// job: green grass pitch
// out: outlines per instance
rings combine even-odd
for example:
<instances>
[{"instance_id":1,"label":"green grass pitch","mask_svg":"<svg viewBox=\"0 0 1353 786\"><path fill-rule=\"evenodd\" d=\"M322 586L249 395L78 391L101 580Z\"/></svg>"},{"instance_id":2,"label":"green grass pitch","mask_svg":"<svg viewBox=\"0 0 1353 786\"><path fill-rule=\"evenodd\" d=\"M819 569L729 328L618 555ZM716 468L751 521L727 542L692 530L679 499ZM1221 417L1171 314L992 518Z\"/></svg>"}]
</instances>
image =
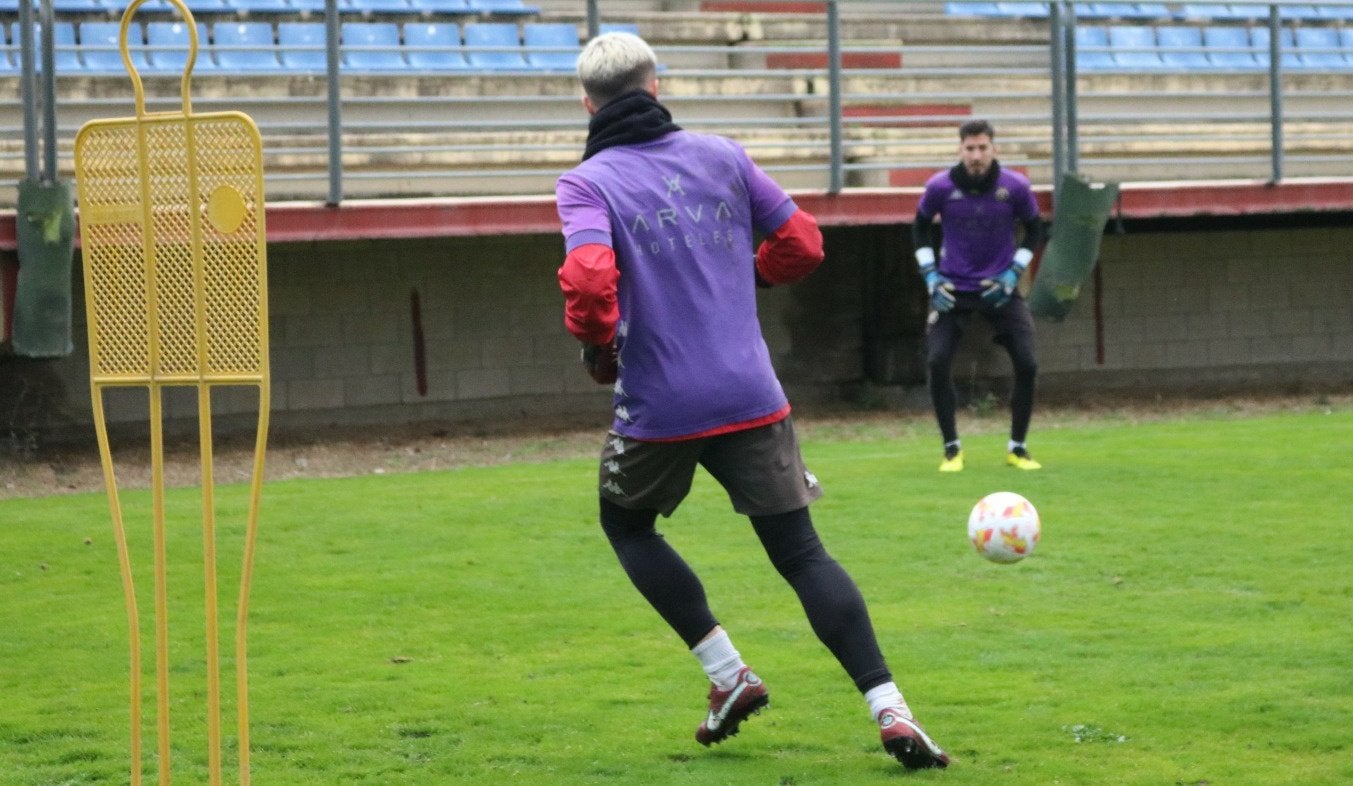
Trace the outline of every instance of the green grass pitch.
<instances>
[{"instance_id":1,"label":"green grass pitch","mask_svg":"<svg viewBox=\"0 0 1353 786\"><path fill-rule=\"evenodd\" d=\"M595 523L594 461L579 459L415 474L272 482L265 489L250 624L252 777L263 785L512 783L955 784L1348 784L1353 775L1353 409L1340 406L1255 414L1192 414L1136 423L1113 417L1063 423L1035 433L1042 473L1004 468L1000 428L966 438L967 471L942 477L931 430L882 436L867 429L805 429L804 454L828 493L813 511L825 544L859 582L894 674L924 725L955 759L949 771L908 774L883 754L861 698L809 629L795 601L713 481L702 475L692 496L661 529L703 577L716 613L771 689L771 706L725 744L706 750L693 741L707 687L693 658L629 586ZM101 493L0 502L0 784L127 783L126 623L106 502ZM170 492L171 679L175 782L206 783L198 497L184 488ZM1009 567L983 562L966 541L966 514L978 497L995 490L1017 490L1035 503L1043 519L1043 539L1033 558ZM219 493L227 741L233 746L233 607L245 489L230 486ZM147 645L152 641L147 493L126 495ZM153 672L148 672L145 746L154 752Z\"/></svg>"}]
</instances>

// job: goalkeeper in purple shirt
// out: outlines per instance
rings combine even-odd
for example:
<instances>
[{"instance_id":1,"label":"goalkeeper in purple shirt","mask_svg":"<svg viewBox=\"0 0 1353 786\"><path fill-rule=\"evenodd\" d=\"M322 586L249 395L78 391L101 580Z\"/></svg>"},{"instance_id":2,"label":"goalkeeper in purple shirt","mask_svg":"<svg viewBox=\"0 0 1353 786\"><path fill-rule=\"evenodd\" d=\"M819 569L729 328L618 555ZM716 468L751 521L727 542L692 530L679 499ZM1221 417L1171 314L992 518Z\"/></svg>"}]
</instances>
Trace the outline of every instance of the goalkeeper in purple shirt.
<instances>
[{"instance_id":1,"label":"goalkeeper in purple shirt","mask_svg":"<svg viewBox=\"0 0 1353 786\"><path fill-rule=\"evenodd\" d=\"M943 473L963 470L963 454L955 420L956 398L952 381L952 362L965 325L976 313L993 329L994 340L1010 354L1014 375L1007 465L1024 470L1041 469L1026 447L1026 437L1032 412L1037 366L1034 350L1034 328L1029 308L1016 287L1043 235L1037 204L1026 176L1002 168L996 158L995 131L987 121L973 120L960 127L960 163L929 178L912 228L915 256L931 302L926 338L929 389L944 444ZM935 218L941 218L942 246L937 259L932 238ZM1016 243L1016 225L1023 226L1022 238Z\"/></svg>"}]
</instances>

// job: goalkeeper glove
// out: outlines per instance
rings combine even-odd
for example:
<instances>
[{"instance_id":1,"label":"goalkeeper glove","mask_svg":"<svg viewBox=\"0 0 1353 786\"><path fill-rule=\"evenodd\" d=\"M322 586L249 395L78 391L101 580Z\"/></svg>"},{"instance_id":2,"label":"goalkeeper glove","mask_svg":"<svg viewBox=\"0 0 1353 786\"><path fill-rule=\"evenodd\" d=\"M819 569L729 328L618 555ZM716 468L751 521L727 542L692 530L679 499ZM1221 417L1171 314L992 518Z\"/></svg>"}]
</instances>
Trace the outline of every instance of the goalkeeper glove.
<instances>
[{"instance_id":1,"label":"goalkeeper glove","mask_svg":"<svg viewBox=\"0 0 1353 786\"><path fill-rule=\"evenodd\" d=\"M920 272L924 279L930 299L932 308L937 312L943 313L951 310L956 302L953 283L946 277L939 273L935 265L933 249L927 247L923 247L916 250L915 257L918 263Z\"/></svg>"},{"instance_id":2,"label":"goalkeeper glove","mask_svg":"<svg viewBox=\"0 0 1353 786\"><path fill-rule=\"evenodd\" d=\"M1019 249L1016 253L1011 265L994 278L981 280L983 288L980 295L983 301L989 305L998 308L1002 307L1010 301L1020 276L1027 267L1032 257L1032 252L1027 249Z\"/></svg>"},{"instance_id":3,"label":"goalkeeper glove","mask_svg":"<svg viewBox=\"0 0 1353 786\"><path fill-rule=\"evenodd\" d=\"M614 384L618 376L618 352L614 340L604 345L583 344L581 355L581 360L584 367L597 384Z\"/></svg>"}]
</instances>

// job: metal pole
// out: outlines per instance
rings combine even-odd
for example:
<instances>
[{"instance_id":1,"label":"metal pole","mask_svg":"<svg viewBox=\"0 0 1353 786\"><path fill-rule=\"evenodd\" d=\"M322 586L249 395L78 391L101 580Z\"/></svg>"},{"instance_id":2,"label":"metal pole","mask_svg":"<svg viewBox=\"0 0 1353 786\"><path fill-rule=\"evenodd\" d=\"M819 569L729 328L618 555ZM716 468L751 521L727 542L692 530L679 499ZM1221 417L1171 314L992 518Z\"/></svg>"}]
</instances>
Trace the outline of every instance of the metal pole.
<instances>
[{"instance_id":1,"label":"metal pole","mask_svg":"<svg viewBox=\"0 0 1353 786\"><path fill-rule=\"evenodd\" d=\"M1271 154L1272 182L1277 183L1282 180L1284 155L1282 82L1280 22L1279 7L1276 3L1269 6L1269 30L1271 125Z\"/></svg>"},{"instance_id":2,"label":"metal pole","mask_svg":"<svg viewBox=\"0 0 1353 786\"><path fill-rule=\"evenodd\" d=\"M1065 32L1063 12L1065 8L1061 0L1054 0L1050 6L1050 68L1052 80L1052 112L1053 116L1052 141L1054 204L1066 167L1066 67Z\"/></svg>"},{"instance_id":3,"label":"metal pole","mask_svg":"<svg viewBox=\"0 0 1353 786\"><path fill-rule=\"evenodd\" d=\"M336 207L342 200L342 149L340 59L340 28L337 0L326 0L325 11L328 96L329 176L328 205Z\"/></svg>"},{"instance_id":4,"label":"metal pole","mask_svg":"<svg viewBox=\"0 0 1353 786\"><path fill-rule=\"evenodd\" d=\"M1066 136L1066 169L1073 174L1079 172L1078 137L1078 112L1077 61L1075 35L1077 21L1074 3L1066 3L1063 19L1064 32L1063 43L1065 50L1065 76L1064 80L1066 100L1065 110Z\"/></svg>"},{"instance_id":5,"label":"metal pole","mask_svg":"<svg viewBox=\"0 0 1353 786\"><path fill-rule=\"evenodd\" d=\"M599 17L598 0L587 0L586 9L586 14L587 34L589 39L596 37L599 32L599 26L600 22Z\"/></svg>"},{"instance_id":6,"label":"metal pole","mask_svg":"<svg viewBox=\"0 0 1353 786\"><path fill-rule=\"evenodd\" d=\"M57 132L55 86L54 23L54 14L51 0L43 0L41 11L42 64L41 87L44 106L43 119L44 159L43 182L49 184L55 183L58 179Z\"/></svg>"},{"instance_id":7,"label":"metal pole","mask_svg":"<svg viewBox=\"0 0 1353 786\"><path fill-rule=\"evenodd\" d=\"M830 180L829 193L836 194L844 188L844 160L842 140L842 118L841 81L842 61L841 52L839 10L837 0L828 0L827 7L828 60L829 84L830 146Z\"/></svg>"},{"instance_id":8,"label":"metal pole","mask_svg":"<svg viewBox=\"0 0 1353 786\"><path fill-rule=\"evenodd\" d=\"M24 142L25 177L28 180L37 180L39 176L38 147L38 126L36 98L36 71L34 60L33 12L31 3L22 1L19 5L19 15L21 75L20 87L22 95L24 126L23 130Z\"/></svg>"}]
</instances>

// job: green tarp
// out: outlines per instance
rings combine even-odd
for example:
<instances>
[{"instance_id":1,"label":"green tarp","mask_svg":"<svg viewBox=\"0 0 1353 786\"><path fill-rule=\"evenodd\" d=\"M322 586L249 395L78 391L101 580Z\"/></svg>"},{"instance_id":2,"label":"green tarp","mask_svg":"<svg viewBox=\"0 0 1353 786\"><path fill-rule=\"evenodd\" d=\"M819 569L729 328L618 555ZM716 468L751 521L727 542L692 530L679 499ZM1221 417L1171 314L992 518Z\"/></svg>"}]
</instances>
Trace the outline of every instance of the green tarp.
<instances>
[{"instance_id":1,"label":"green tarp","mask_svg":"<svg viewBox=\"0 0 1353 786\"><path fill-rule=\"evenodd\" d=\"M19 182L19 194L16 225L19 265L13 317L12 347L15 354L30 357L57 357L69 355L73 351L72 330L72 270L75 229L72 189L68 183L42 183L31 179Z\"/></svg>"},{"instance_id":2,"label":"green tarp","mask_svg":"<svg viewBox=\"0 0 1353 786\"><path fill-rule=\"evenodd\" d=\"M1118 183L1091 183L1074 174L1066 174L1056 196L1055 212L1050 237L1043 252L1028 298L1030 309L1035 316L1048 317L1060 322L1067 316L1097 262L1104 227L1118 196Z\"/></svg>"}]
</instances>

